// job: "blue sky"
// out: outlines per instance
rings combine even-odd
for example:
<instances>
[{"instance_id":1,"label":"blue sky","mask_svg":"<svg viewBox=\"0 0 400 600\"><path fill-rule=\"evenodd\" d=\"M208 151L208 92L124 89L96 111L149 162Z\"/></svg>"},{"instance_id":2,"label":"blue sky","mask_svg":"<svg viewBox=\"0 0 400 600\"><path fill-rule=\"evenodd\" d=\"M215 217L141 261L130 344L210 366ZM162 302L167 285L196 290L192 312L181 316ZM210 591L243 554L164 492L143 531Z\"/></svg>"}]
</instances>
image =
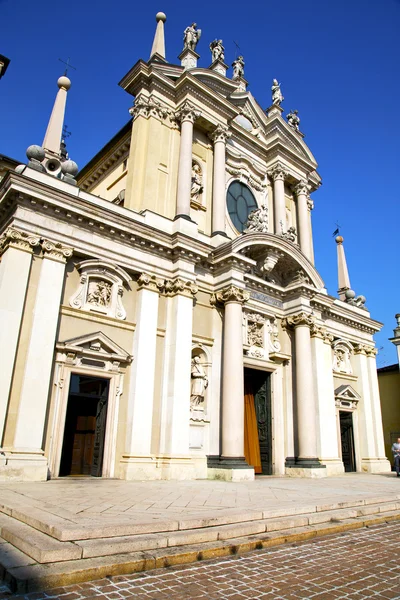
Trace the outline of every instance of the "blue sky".
<instances>
[{"instance_id":1,"label":"blue sky","mask_svg":"<svg viewBox=\"0 0 400 600\"><path fill-rule=\"evenodd\" d=\"M0 51L11 59L10 67L0 83L0 152L24 161L26 146L41 143L57 89L56 80L64 69L58 58L69 58L77 70L69 73L73 83L68 97L66 122L72 133L67 145L71 156L81 167L127 122L132 99L116 84L139 58L148 58L155 29L155 15L160 9L167 14L166 31L167 59L175 64L182 47L182 31L195 19L203 33L197 50L201 56L200 67L211 64L208 43L217 37L224 40L226 61L231 64L235 57L234 40L239 44L246 63L245 72L252 93L263 107L269 106L271 81L275 76L282 84L285 111L298 108L305 139L317 159L324 184L314 195L313 223L316 264L331 295L337 290L336 248L332 235L337 220L342 227L352 287L359 294L365 294L372 317L386 324L375 340L383 349L378 356L379 366L396 362L395 347L386 339L392 336L395 313L400 312L398 261L400 170L399 58L400 0L271 0L183 2L179 0L133 1L78 0L56 3L52 0L0 0L2 28Z\"/></svg>"}]
</instances>

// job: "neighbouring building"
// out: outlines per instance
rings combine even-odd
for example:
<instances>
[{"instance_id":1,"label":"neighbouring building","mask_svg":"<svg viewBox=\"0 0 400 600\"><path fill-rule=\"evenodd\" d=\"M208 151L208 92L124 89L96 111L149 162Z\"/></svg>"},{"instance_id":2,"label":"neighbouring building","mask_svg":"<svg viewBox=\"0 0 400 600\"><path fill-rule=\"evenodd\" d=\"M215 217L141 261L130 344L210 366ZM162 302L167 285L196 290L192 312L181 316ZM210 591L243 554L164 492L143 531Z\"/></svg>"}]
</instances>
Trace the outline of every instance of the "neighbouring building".
<instances>
[{"instance_id":1,"label":"neighbouring building","mask_svg":"<svg viewBox=\"0 0 400 600\"><path fill-rule=\"evenodd\" d=\"M397 326L394 330L394 337L389 340L396 346L398 357L398 362L392 365L386 366L378 369L378 379L381 404L383 427L386 457L392 462L393 458L391 450L392 445L400 436L400 314L396 314Z\"/></svg>"},{"instance_id":2,"label":"neighbouring building","mask_svg":"<svg viewBox=\"0 0 400 600\"><path fill-rule=\"evenodd\" d=\"M373 336L382 326L370 317L364 298L351 291L341 235L336 237L339 268L339 298L328 294L314 264L311 216L314 203L309 196L321 186L316 160L304 141L297 110L283 116L281 83L272 80L272 104L265 112L247 89L243 56L235 59L230 77L222 40L211 41L211 65L207 68L198 67L197 44L201 35L195 23L186 28L178 65L165 60L164 14L158 12L156 33L149 61L139 60L119 83L134 99L129 123L79 172L61 139L69 80L65 75L58 80L59 89L42 146L28 147L28 164L7 173L0 185L0 442L0 478L35 480L72 475L88 475L132 479L191 478L253 479L255 473L316 477L352 471L381 472L391 469L385 456Z\"/></svg>"}]
</instances>

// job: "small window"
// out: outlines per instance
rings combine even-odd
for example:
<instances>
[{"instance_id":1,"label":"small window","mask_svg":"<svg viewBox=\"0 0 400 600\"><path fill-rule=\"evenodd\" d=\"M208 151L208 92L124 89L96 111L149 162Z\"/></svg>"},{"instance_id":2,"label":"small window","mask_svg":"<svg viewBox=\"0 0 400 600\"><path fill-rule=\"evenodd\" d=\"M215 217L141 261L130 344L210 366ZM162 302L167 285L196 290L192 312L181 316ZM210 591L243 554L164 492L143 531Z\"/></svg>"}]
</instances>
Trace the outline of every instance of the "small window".
<instances>
[{"instance_id":1,"label":"small window","mask_svg":"<svg viewBox=\"0 0 400 600\"><path fill-rule=\"evenodd\" d=\"M227 194L227 205L229 214L233 224L238 231L242 233L246 227L249 215L254 210L258 208L256 201L250 189L244 184L238 181L234 181L229 186Z\"/></svg>"}]
</instances>

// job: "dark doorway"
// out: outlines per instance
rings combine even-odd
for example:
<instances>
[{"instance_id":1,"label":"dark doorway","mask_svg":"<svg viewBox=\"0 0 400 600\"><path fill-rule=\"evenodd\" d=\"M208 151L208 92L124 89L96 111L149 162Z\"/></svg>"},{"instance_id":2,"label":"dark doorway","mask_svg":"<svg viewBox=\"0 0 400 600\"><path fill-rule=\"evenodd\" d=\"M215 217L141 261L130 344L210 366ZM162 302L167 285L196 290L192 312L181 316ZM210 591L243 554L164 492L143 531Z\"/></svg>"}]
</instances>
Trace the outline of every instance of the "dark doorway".
<instances>
[{"instance_id":1,"label":"dark doorway","mask_svg":"<svg viewBox=\"0 0 400 600\"><path fill-rule=\"evenodd\" d=\"M60 468L60 476L72 475L77 476L81 475L101 477L102 471L109 384L109 379L72 374L71 376Z\"/></svg>"},{"instance_id":2,"label":"dark doorway","mask_svg":"<svg viewBox=\"0 0 400 600\"><path fill-rule=\"evenodd\" d=\"M272 445L271 422L271 388L270 384L271 378L269 373L257 370L245 368L244 373L245 417L245 457L248 464L255 467L255 474L272 475Z\"/></svg>"},{"instance_id":3,"label":"dark doorway","mask_svg":"<svg viewBox=\"0 0 400 600\"><path fill-rule=\"evenodd\" d=\"M355 458L353 424L353 416L351 412L339 411L341 437L342 459L344 466L346 472L355 472L356 470Z\"/></svg>"}]
</instances>

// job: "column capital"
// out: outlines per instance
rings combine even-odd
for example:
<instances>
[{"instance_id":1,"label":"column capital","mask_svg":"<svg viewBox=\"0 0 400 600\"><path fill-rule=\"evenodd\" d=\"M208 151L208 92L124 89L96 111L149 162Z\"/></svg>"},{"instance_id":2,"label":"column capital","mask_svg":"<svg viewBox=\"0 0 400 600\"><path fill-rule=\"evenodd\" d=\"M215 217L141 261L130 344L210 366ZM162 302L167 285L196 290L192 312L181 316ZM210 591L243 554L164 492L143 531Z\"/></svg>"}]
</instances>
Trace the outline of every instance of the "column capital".
<instances>
[{"instance_id":1,"label":"column capital","mask_svg":"<svg viewBox=\"0 0 400 600\"><path fill-rule=\"evenodd\" d=\"M283 318L281 323L283 328L286 329L291 328L295 328L299 326L306 326L311 328L315 325L315 321L314 317L310 314L305 312L301 312L284 318Z\"/></svg>"},{"instance_id":2,"label":"column capital","mask_svg":"<svg viewBox=\"0 0 400 600\"><path fill-rule=\"evenodd\" d=\"M145 290L153 291L159 293L162 291L165 285L165 280L161 278L156 277L155 275L151 275L146 273L140 273L138 280L138 290L147 289Z\"/></svg>"},{"instance_id":3,"label":"column capital","mask_svg":"<svg viewBox=\"0 0 400 600\"><path fill-rule=\"evenodd\" d=\"M129 110L129 112L133 118L133 120L140 116L147 118L151 116L156 116L161 119L165 119L169 115L171 114L171 110L165 106L157 99L152 96L147 97L143 94L139 94L135 99L134 104Z\"/></svg>"},{"instance_id":4,"label":"column capital","mask_svg":"<svg viewBox=\"0 0 400 600\"><path fill-rule=\"evenodd\" d=\"M232 134L229 130L228 126L227 126L223 124L218 124L213 132L209 134L209 138L215 143L220 142L222 142L226 143L229 138L230 138Z\"/></svg>"},{"instance_id":5,"label":"column capital","mask_svg":"<svg viewBox=\"0 0 400 600\"><path fill-rule=\"evenodd\" d=\"M223 304L233 302L243 304L248 301L250 297L250 293L242 288L240 288L234 285L231 285L215 293L211 297L210 302L214 305L218 303Z\"/></svg>"},{"instance_id":6,"label":"column capital","mask_svg":"<svg viewBox=\"0 0 400 600\"><path fill-rule=\"evenodd\" d=\"M190 102L186 100L175 113L175 119L180 122L188 121L192 123L192 124L201 116L201 112Z\"/></svg>"},{"instance_id":7,"label":"column capital","mask_svg":"<svg viewBox=\"0 0 400 600\"><path fill-rule=\"evenodd\" d=\"M12 247L20 250L32 252L32 248L38 246L40 242L40 236L35 234L29 233L11 226L6 229L0 236L0 256L6 251L8 247Z\"/></svg>"},{"instance_id":8,"label":"column capital","mask_svg":"<svg viewBox=\"0 0 400 600\"><path fill-rule=\"evenodd\" d=\"M378 353L378 351L376 347L370 346L366 344L358 344L354 345L354 354L357 355L361 354L371 358L375 358Z\"/></svg>"},{"instance_id":9,"label":"column capital","mask_svg":"<svg viewBox=\"0 0 400 600\"><path fill-rule=\"evenodd\" d=\"M294 185L293 185L292 189L296 196L303 195L308 196L309 192L309 187L307 182L308 181L303 179L299 181Z\"/></svg>"},{"instance_id":10,"label":"column capital","mask_svg":"<svg viewBox=\"0 0 400 600\"><path fill-rule=\"evenodd\" d=\"M331 345L334 340L334 336L333 335L328 333L325 327L317 325L318 324L314 323L310 326L310 337L313 338L317 338L322 339L325 344Z\"/></svg>"},{"instance_id":11,"label":"column capital","mask_svg":"<svg viewBox=\"0 0 400 600\"><path fill-rule=\"evenodd\" d=\"M192 281L185 280L179 277L172 280L165 280L165 291L168 296L182 295L189 298L193 298L197 294L198 288Z\"/></svg>"},{"instance_id":12,"label":"column capital","mask_svg":"<svg viewBox=\"0 0 400 600\"><path fill-rule=\"evenodd\" d=\"M272 178L275 181L280 180L284 181L288 174L288 173L283 164L279 162L278 162L267 172L268 176Z\"/></svg>"},{"instance_id":13,"label":"column capital","mask_svg":"<svg viewBox=\"0 0 400 600\"><path fill-rule=\"evenodd\" d=\"M59 242L55 242L47 239L42 239L41 244L44 256L51 259L61 261L59 262L64 262L73 255L73 248L64 245Z\"/></svg>"}]
</instances>

